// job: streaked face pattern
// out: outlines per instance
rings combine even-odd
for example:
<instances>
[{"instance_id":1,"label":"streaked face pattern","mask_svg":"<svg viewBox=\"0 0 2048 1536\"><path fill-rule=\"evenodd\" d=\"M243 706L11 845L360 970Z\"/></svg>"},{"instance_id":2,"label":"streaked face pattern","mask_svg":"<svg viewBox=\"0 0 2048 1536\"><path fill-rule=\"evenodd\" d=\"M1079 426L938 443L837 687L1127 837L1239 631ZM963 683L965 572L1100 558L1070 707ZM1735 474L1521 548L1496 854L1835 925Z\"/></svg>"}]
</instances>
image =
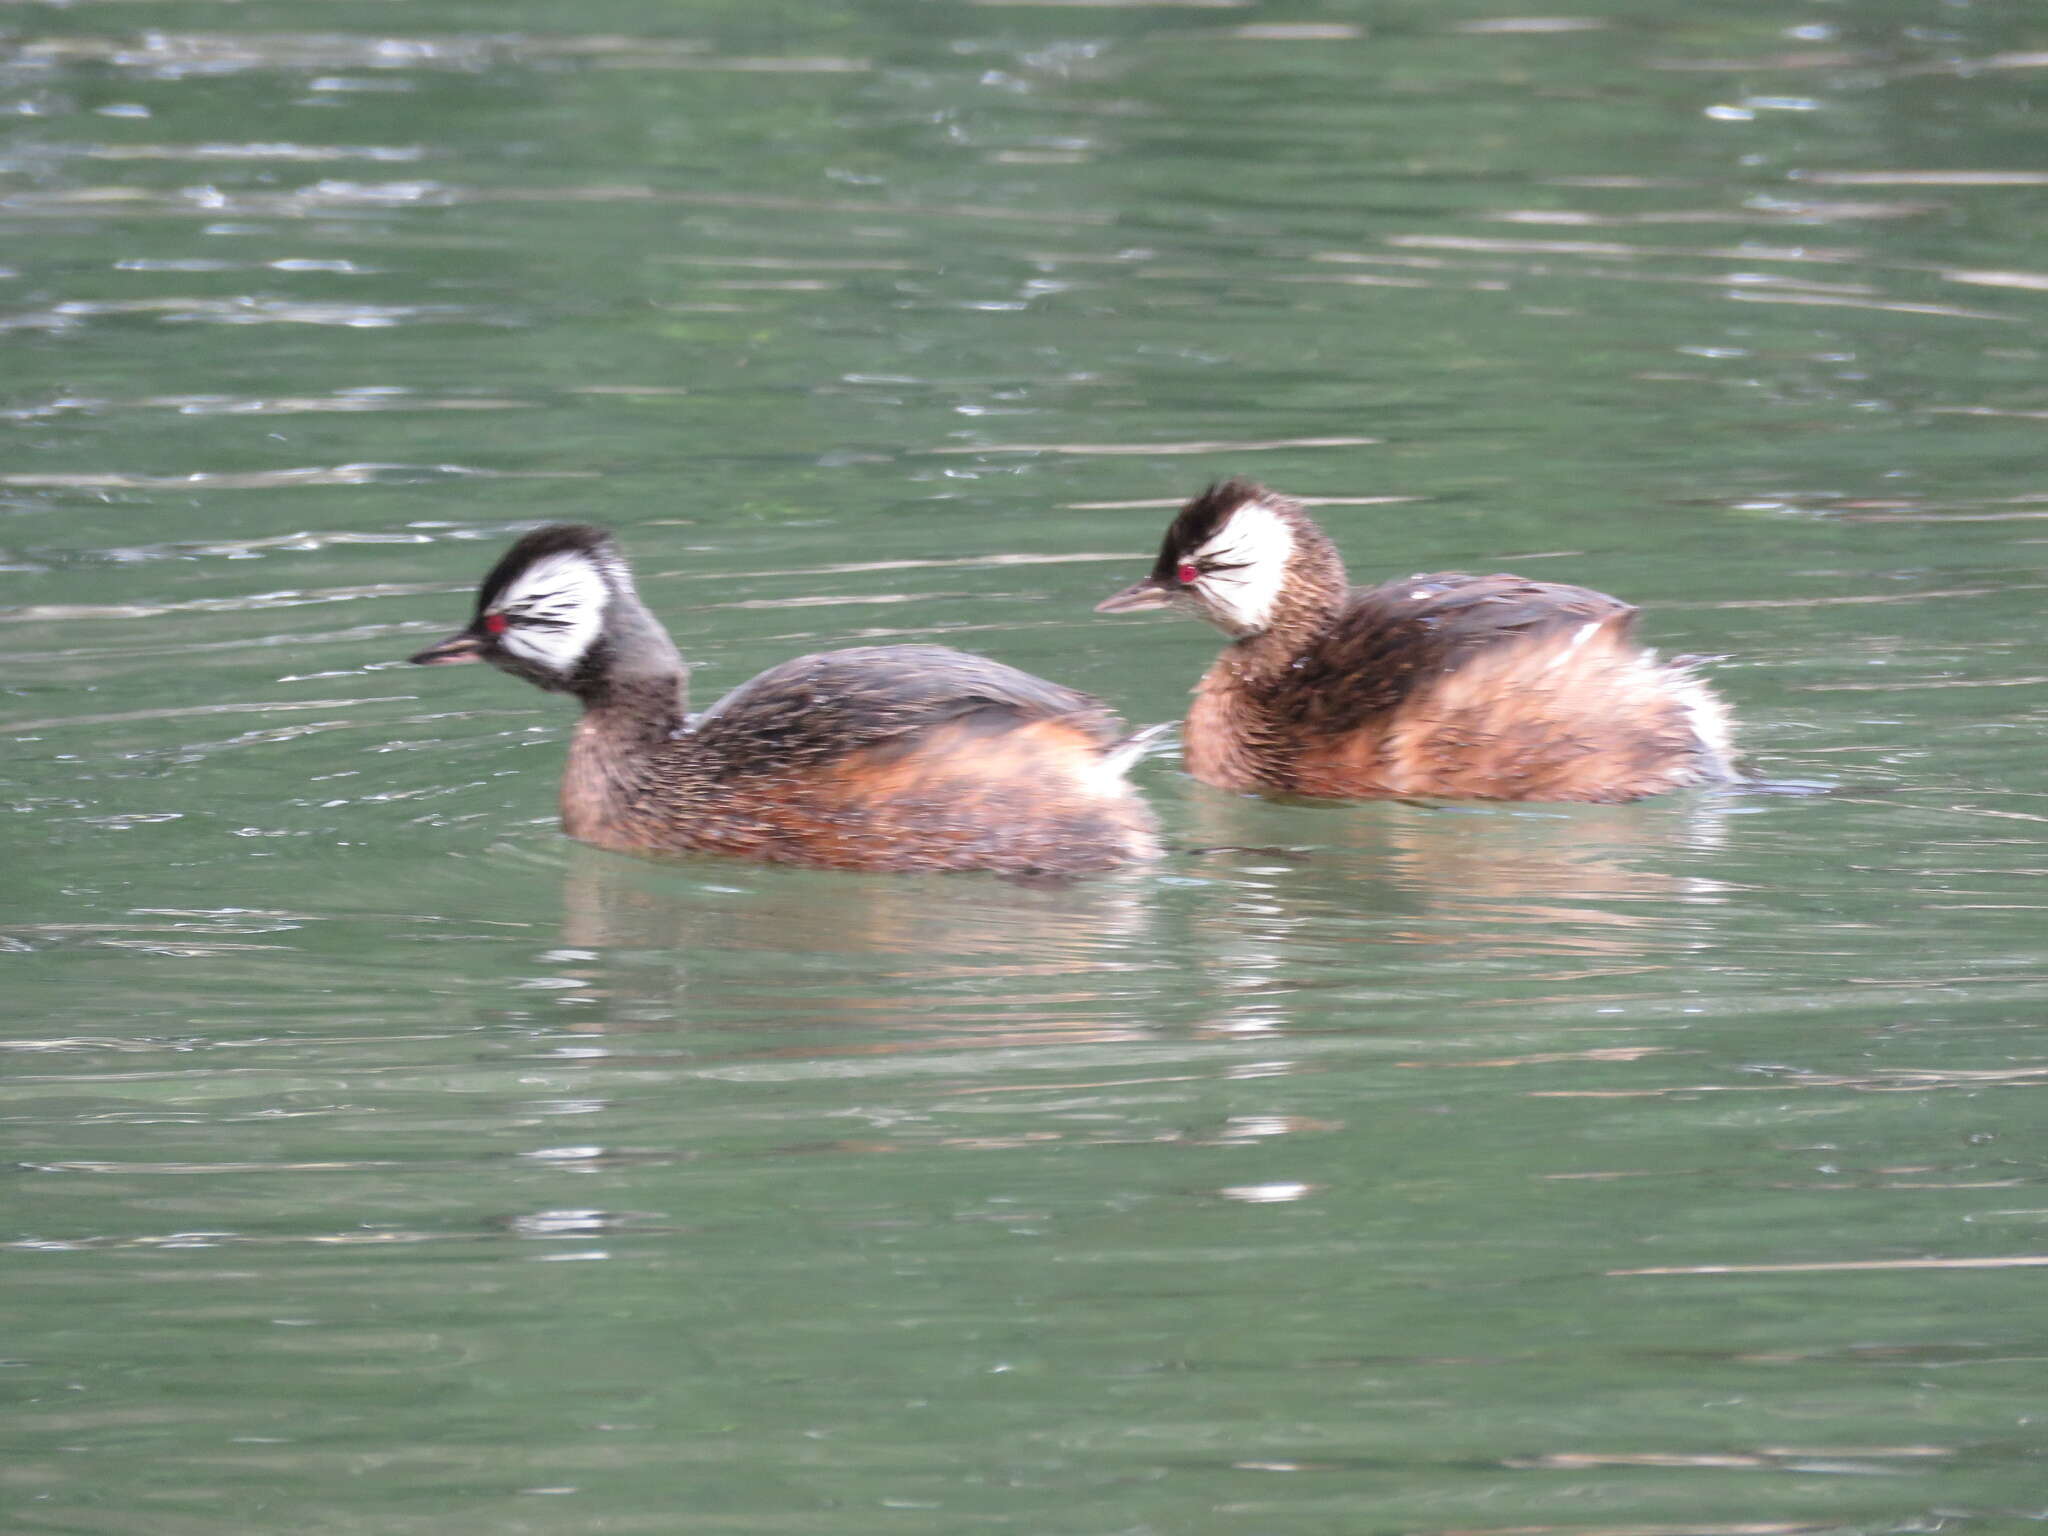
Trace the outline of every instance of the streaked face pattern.
<instances>
[{"instance_id":1,"label":"streaked face pattern","mask_svg":"<svg viewBox=\"0 0 2048 1536\"><path fill-rule=\"evenodd\" d=\"M1295 547L1294 533L1283 515L1265 502L1247 501L1225 516L1213 534L1193 550L1178 552L1173 581L1192 597L1205 618L1239 639L1270 628Z\"/></svg>"},{"instance_id":2,"label":"streaked face pattern","mask_svg":"<svg viewBox=\"0 0 2048 1536\"><path fill-rule=\"evenodd\" d=\"M545 673L565 678L574 673L599 635L610 590L596 559L584 550L566 550L544 555L514 574L488 602L479 622L512 659Z\"/></svg>"}]
</instances>

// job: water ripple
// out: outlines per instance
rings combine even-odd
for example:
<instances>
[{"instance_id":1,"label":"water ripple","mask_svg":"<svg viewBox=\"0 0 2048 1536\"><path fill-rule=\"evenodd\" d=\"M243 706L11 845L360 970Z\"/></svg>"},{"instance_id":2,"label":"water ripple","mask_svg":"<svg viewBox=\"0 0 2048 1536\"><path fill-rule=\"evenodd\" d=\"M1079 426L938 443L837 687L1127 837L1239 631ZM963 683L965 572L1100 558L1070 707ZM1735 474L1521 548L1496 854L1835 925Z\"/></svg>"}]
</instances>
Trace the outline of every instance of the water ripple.
<instances>
[{"instance_id":1,"label":"water ripple","mask_svg":"<svg viewBox=\"0 0 2048 1536\"><path fill-rule=\"evenodd\" d=\"M426 465L363 463L334 466L234 472L194 472L182 475L152 475L120 472L22 473L0 474L0 484L26 488L95 490L108 489L176 490L181 489L269 490L306 487L421 484L450 479L556 479L596 478L597 471L557 470L496 470L452 464Z\"/></svg>"},{"instance_id":2,"label":"water ripple","mask_svg":"<svg viewBox=\"0 0 2048 1536\"><path fill-rule=\"evenodd\" d=\"M355 160L395 163L418 161L427 153L421 146L311 145L282 142L241 143L100 145L80 146L72 152L86 158L113 161L248 161L302 163Z\"/></svg>"},{"instance_id":3,"label":"water ripple","mask_svg":"<svg viewBox=\"0 0 2048 1536\"><path fill-rule=\"evenodd\" d=\"M461 304L374 304L306 301L243 296L228 299L180 298L64 301L43 310L0 316L0 332L16 330L70 331L88 320L131 315L155 315L165 324L212 324L243 325L289 324L375 330L417 323L461 323L508 326L522 323L509 316Z\"/></svg>"}]
</instances>

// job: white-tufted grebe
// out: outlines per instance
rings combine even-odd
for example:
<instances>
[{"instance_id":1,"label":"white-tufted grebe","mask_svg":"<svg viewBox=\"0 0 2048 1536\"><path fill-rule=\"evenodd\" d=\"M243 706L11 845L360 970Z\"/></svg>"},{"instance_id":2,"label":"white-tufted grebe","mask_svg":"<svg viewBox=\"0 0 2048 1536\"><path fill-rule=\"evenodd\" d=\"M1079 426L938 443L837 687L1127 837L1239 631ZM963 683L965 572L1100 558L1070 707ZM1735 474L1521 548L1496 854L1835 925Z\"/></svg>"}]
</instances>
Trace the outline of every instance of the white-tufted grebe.
<instances>
[{"instance_id":1,"label":"white-tufted grebe","mask_svg":"<svg viewBox=\"0 0 2048 1536\"><path fill-rule=\"evenodd\" d=\"M582 703L560 792L563 829L579 840L634 853L714 852L779 862L869 870L962 870L1062 874L1104 869L1158 855L1154 818L1124 777L1151 731L1125 739L1114 716L1096 699L985 658L935 646L862 647L799 657L756 676L692 719L685 716L686 667L667 633L639 599L628 566L605 530L564 523L519 538L484 579L470 625L409 659L424 665L487 661L544 689L574 694Z\"/></svg>"},{"instance_id":2,"label":"white-tufted grebe","mask_svg":"<svg viewBox=\"0 0 2048 1536\"><path fill-rule=\"evenodd\" d=\"M1198 615L1223 630L1232 641L1199 683L1183 730L1186 765L1195 778L1228 789L1322 798L1437 796L1489 799L1616 802L1733 777L1729 717L1718 697L1683 663L1661 661L1630 638L1637 609L1601 592L1503 575L1429 574L1352 589L1335 546L1296 503L1244 479L1230 479L1188 501L1169 527L1152 574L1099 605L1097 612L1118 613L1171 606Z\"/></svg>"}]
</instances>

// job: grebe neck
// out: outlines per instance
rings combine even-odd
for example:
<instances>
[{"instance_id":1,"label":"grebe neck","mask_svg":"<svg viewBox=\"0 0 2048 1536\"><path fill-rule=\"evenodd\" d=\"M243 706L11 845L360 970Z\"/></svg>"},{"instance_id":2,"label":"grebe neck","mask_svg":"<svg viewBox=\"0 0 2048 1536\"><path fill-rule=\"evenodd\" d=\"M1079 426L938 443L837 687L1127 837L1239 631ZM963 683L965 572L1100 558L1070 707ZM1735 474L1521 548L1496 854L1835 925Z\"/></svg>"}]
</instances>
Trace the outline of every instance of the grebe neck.
<instances>
[{"instance_id":1,"label":"grebe neck","mask_svg":"<svg viewBox=\"0 0 2048 1536\"><path fill-rule=\"evenodd\" d=\"M1269 624L1259 632L1233 640L1219 659L1219 667L1248 684L1288 670L1296 659L1337 622L1349 591L1346 570L1335 548L1313 525L1306 525L1297 536L1299 541L1274 604Z\"/></svg>"},{"instance_id":2,"label":"grebe neck","mask_svg":"<svg viewBox=\"0 0 2048 1536\"><path fill-rule=\"evenodd\" d=\"M605 834L627 822L644 799L657 768L664 781L688 778L694 757L685 735L688 670L666 631L629 588L613 593L601 633L578 670L572 688L584 710L574 729L561 791L561 812L566 832L597 843L611 841Z\"/></svg>"}]
</instances>

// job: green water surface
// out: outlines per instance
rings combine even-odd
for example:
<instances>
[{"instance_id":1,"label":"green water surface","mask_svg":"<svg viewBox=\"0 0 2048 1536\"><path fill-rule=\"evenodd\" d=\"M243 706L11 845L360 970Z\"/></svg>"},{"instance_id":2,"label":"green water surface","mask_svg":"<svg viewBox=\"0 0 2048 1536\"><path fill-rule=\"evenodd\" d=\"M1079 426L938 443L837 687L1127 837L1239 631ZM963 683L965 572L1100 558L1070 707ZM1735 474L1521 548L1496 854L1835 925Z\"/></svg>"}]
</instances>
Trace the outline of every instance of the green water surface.
<instances>
[{"instance_id":1,"label":"green water surface","mask_svg":"<svg viewBox=\"0 0 2048 1536\"><path fill-rule=\"evenodd\" d=\"M2036 1089L2048 1085L2048 649L2048 376L2048 9L2016 0L1598 0L1552 16L1502 0L766 0L81 2L0 5L0 999L0 1531L111 1536L410 1533L1140 1536L2018 1532L2048 1520L2048 1200ZM1826 793L1694 795L1627 807L1269 806L1197 787L1164 749L1138 772L1180 851L1160 865L1060 888L619 859L566 844L552 824L566 703L482 670L417 672L398 659L463 620L473 583L513 530L559 516L615 526L709 698L799 651L887 638L960 644L1103 695L1136 722L1174 717L1217 641L1186 621L1089 614L1144 565L1173 502L1231 472L1312 498L1360 576L1502 568L1625 594L1660 647L1710 655L1759 772Z\"/></svg>"}]
</instances>

